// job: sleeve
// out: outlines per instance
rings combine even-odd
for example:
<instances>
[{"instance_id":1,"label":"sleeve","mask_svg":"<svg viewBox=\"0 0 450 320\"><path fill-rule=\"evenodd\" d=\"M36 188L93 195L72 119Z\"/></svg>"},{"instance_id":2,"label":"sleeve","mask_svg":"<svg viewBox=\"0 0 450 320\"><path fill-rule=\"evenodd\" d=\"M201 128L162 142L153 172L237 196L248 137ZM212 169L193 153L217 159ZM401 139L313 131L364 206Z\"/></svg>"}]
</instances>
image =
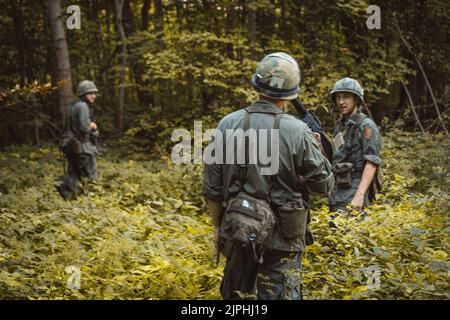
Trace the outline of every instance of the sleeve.
<instances>
[{"instance_id":1,"label":"sleeve","mask_svg":"<svg viewBox=\"0 0 450 320\"><path fill-rule=\"evenodd\" d=\"M361 128L362 132L361 137L362 135L362 147L363 157L364 161L368 161L376 165L376 166L380 166L381 162L380 154L381 150L381 137L378 129L376 125L373 121L364 121Z\"/></svg>"},{"instance_id":2,"label":"sleeve","mask_svg":"<svg viewBox=\"0 0 450 320\"><path fill-rule=\"evenodd\" d=\"M305 130L303 137L299 140L303 142L302 152L299 152L297 162L297 171L305 180L307 186L311 192L326 195L331 191L334 185L334 176L332 172L330 163L322 153L318 144L310 130Z\"/></svg>"},{"instance_id":3,"label":"sleeve","mask_svg":"<svg viewBox=\"0 0 450 320\"><path fill-rule=\"evenodd\" d=\"M91 123L89 108L85 103L80 103L79 105L78 112L79 130L85 133L90 133L90 121Z\"/></svg>"},{"instance_id":4,"label":"sleeve","mask_svg":"<svg viewBox=\"0 0 450 320\"><path fill-rule=\"evenodd\" d=\"M224 192L223 188L223 164L219 163L214 163L210 164L204 163L203 190L203 195L209 199L220 203L223 199ZM217 141L216 135L220 132L217 128L214 137L215 141ZM210 142L210 146L211 144L214 142Z\"/></svg>"}]
</instances>

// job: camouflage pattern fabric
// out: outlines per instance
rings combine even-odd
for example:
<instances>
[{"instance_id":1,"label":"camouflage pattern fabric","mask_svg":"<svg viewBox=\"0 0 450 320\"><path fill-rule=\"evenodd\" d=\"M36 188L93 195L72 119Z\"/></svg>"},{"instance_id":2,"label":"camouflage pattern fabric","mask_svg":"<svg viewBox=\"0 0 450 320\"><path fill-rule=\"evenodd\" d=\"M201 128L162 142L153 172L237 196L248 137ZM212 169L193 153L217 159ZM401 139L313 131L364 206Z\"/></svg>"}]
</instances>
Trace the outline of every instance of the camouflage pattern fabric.
<instances>
[{"instance_id":1,"label":"camouflage pattern fabric","mask_svg":"<svg viewBox=\"0 0 450 320\"><path fill-rule=\"evenodd\" d=\"M358 112L347 120L343 118L339 121L334 133L335 140L340 134L343 138L343 143L333 152L333 167L340 163L349 162L353 164L351 186L347 187L343 187L336 184L329 197L330 211L342 210L346 211L346 205L350 203L354 196L358 188L364 166L367 161L371 162L378 167L381 163L380 153L381 149L381 137L377 126L371 119L361 112ZM369 205L370 201L367 193L365 196L365 206ZM335 147L340 144L335 141Z\"/></svg>"},{"instance_id":2,"label":"camouflage pattern fabric","mask_svg":"<svg viewBox=\"0 0 450 320\"><path fill-rule=\"evenodd\" d=\"M251 83L255 89L257 91L261 94L269 97L290 100L296 98L300 90L299 88L300 78L300 69L296 61L288 54L281 52L277 52L266 56L258 65L252 78Z\"/></svg>"}]
</instances>

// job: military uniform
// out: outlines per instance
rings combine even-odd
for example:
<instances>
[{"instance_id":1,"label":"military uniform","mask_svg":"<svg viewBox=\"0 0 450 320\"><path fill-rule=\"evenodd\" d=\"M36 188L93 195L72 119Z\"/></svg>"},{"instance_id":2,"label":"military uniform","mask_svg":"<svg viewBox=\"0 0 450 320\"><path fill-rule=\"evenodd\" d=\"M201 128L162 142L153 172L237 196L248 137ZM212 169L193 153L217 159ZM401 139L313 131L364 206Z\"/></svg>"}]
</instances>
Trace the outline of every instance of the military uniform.
<instances>
[{"instance_id":1,"label":"military uniform","mask_svg":"<svg viewBox=\"0 0 450 320\"><path fill-rule=\"evenodd\" d=\"M322 154L313 134L303 122L283 112L280 119L279 134L279 171L273 176L261 174L261 164L248 164L245 182L241 187L240 178L240 166L236 164L205 164L203 192L208 199L217 202L226 203L241 190L255 198L268 199L275 213L276 220L272 240L272 249L261 264L253 259L251 248L229 240L221 223L221 241L227 261L220 289L223 299L237 299L242 297L238 293L254 295L256 290L258 299L292 299L297 300L301 298L300 279L300 259L306 245L305 235L287 240L282 236L278 211L280 207L297 197L303 197L307 204L307 191L299 187L298 175L302 175L309 191L320 194L328 194L333 186L334 180L329 162ZM257 130L274 128L274 115L281 110L274 104L266 100L255 102L248 108L251 112L250 128ZM216 133L220 132L223 137L229 129L242 129L244 125L244 115L246 111L242 109L226 116L219 123ZM233 154L237 154L237 143ZM276 65L277 59L271 65Z\"/></svg>"},{"instance_id":2,"label":"military uniform","mask_svg":"<svg viewBox=\"0 0 450 320\"><path fill-rule=\"evenodd\" d=\"M340 210L347 211L346 206L350 204L359 186L365 163L370 162L379 167L381 163L380 153L381 149L381 137L377 125L365 114L358 110L357 112L348 119L342 117L337 124L333 134L333 154L332 165L336 180L335 186L329 197L330 212ZM335 87L332 91L332 99L334 103L334 95L338 92L350 92L355 94L362 105L363 101L363 91L359 84L356 80L349 78L344 78L336 83ZM373 189L369 188L365 195L364 206L368 206L375 196Z\"/></svg>"},{"instance_id":3,"label":"military uniform","mask_svg":"<svg viewBox=\"0 0 450 320\"><path fill-rule=\"evenodd\" d=\"M64 199L68 199L76 197L78 193L83 192L82 179L84 176L90 181L98 178L98 172L96 166L96 160L95 156L99 153L97 147L92 140L95 131L91 129L90 124L93 120L91 116L93 113L88 104L81 98L72 103L68 109L66 125L67 129L64 135L62 144L61 146L68 162L67 173L58 189L59 192ZM89 87L90 83L86 87L86 82L82 82L78 91L80 97L89 92L98 92L94 85Z\"/></svg>"},{"instance_id":4,"label":"military uniform","mask_svg":"<svg viewBox=\"0 0 450 320\"><path fill-rule=\"evenodd\" d=\"M346 121L344 118L340 120L334 132L334 138L339 136L343 138L344 143L333 153L333 169L338 164L347 163L352 163L353 167L350 169L351 181L351 185L343 185L336 183L335 187L329 197L330 211L346 210L346 205L350 203L358 189L365 163L368 161L378 166L381 164L380 152L381 144L381 138L377 126L371 119L361 112L358 112ZM373 198L367 192L365 196L364 206L367 206Z\"/></svg>"}]
</instances>

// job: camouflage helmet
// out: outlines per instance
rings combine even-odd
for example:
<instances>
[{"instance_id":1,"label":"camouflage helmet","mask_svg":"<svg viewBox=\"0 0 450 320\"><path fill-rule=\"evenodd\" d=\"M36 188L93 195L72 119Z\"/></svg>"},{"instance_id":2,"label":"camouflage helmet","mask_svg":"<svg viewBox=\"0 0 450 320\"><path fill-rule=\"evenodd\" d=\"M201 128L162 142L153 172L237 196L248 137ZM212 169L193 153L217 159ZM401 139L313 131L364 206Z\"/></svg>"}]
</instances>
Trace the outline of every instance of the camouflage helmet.
<instances>
[{"instance_id":1,"label":"camouflage helmet","mask_svg":"<svg viewBox=\"0 0 450 320\"><path fill-rule=\"evenodd\" d=\"M333 89L331 90L330 94L332 102L335 103L335 97L336 93L341 92L347 92L355 94L359 100L361 104L363 103L364 99L364 91L363 89L357 80L353 79L354 78L345 77L336 82Z\"/></svg>"},{"instance_id":2,"label":"camouflage helmet","mask_svg":"<svg viewBox=\"0 0 450 320\"><path fill-rule=\"evenodd\" d=\"M288 54L281 52L277 52L265 56L257 66L254 74L251 80L251 83L257 92L258 92L262 95L277 99L290 100L296 98L300 90L299 88L300 78L300 69L296 61Z\"/></svg>"},{"instance_id":3,"label":"camouflage helmet","mask_svg":"<svg viewBox=\"0 0 450 320\"><path fill-rule=\"evenodd\" d=\"M85 80L81 82L80 82L77 89L77 96L81 97L87 93L96 92L98 92L98 90L93 81Z\"/></svg>"}]
</instances>

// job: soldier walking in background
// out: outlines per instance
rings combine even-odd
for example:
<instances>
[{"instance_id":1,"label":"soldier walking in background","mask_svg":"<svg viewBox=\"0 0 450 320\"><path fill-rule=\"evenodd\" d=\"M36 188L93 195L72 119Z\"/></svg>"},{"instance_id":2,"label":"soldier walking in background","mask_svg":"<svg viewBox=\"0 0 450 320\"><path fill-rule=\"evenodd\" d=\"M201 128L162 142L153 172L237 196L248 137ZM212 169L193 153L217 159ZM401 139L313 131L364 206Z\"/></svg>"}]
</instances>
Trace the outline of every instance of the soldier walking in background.
<instances>
[{"instance_id":1,"label":"soldier walking in background","mask_svg":"<svg viewBox=\"0 0 450 320\"><path fill-rule=\"evenodd\" d=\"M82 179L84 177L91 181L97 178L98 174L95 157L98 153L98 149L95 141L98 137L99 132L97 128L97 124L93 121L91 106L95 101L98 90L92 81L84 80L78 86L77 93L78 99L71 104L68 109L66 125L66 129L60 146L68 162L67 174L57 189L61 196L66 200L75 198L80 193L84 191Z\"/></svg>"}]
</instances>

